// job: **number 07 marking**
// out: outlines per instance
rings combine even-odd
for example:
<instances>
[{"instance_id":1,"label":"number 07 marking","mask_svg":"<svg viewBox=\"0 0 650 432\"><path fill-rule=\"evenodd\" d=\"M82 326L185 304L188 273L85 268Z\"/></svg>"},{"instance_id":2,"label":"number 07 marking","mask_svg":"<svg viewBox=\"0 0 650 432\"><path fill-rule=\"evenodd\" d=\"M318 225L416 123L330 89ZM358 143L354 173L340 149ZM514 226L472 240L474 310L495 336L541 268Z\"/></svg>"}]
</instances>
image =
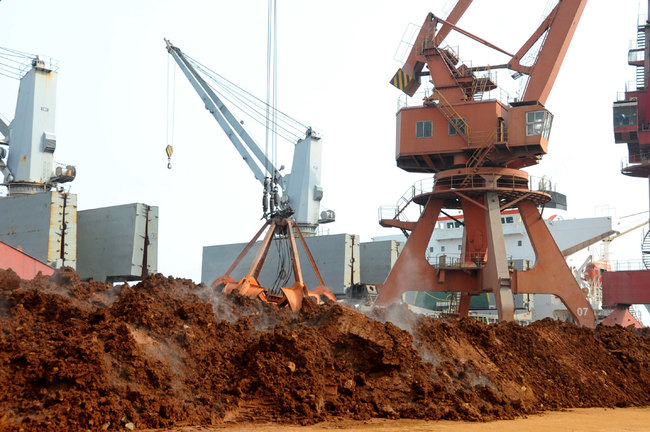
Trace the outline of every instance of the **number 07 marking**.
<instances>
[{"instance_id":1,"label":"number 07 marking","mask_svg":"<svg viewBox=\"0 0 650 432\"><path fill-rule=\"evenodd\" d=\"M586 307L581 307L577 309L577 315L581 317L583 316L587 316L588 312L588 308Z\"/></svg>"}]
</instances>

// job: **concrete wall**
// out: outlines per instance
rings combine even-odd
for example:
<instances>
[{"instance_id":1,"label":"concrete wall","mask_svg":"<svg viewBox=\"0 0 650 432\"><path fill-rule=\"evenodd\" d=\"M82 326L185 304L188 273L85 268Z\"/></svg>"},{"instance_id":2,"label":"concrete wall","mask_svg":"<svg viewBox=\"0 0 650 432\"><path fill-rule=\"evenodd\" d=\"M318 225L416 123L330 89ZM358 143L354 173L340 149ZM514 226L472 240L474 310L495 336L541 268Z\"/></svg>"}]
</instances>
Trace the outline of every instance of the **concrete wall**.
<instances>
[{"instance_id":1,"label":"concrete wall","mask_svg":"<svg viewBox=\"0 0 650 432\"><path fill-rule=\"evenodd\" d=\"M21 248L25 253L42 262L54 267L69 266L75 268L76 264L77 226L76 195L56 192L45 192L27 195L0 198L0 240L15 248Z\"/></svg>"},{"instance_id":2,"label":"concrete wall","mask_svg":"<svg viewBox=\"0 0 650 432\"><path fill-rule=\"evenodd\" d=\"M158 223L158 208L140 203L122 205L81 211L78 212L78 250L77 271L82 279L91 279L105 281L139 280L142 276L144 268L145 273L155 273L157 269Z\"/></svg>"},{"instance_id":3,"label":"concrete wall","mask_svg":"<svg viewBox=\"0 0 650 432\"><path fill-rule=\"evenodd\" d=\"M402 250L404 243L396 240L384 240L386 241L369 242L361 243L360 248L360 260L361 282L368 284L377 284L384 283L389 273Z\"/></svg>"}]
</instances>

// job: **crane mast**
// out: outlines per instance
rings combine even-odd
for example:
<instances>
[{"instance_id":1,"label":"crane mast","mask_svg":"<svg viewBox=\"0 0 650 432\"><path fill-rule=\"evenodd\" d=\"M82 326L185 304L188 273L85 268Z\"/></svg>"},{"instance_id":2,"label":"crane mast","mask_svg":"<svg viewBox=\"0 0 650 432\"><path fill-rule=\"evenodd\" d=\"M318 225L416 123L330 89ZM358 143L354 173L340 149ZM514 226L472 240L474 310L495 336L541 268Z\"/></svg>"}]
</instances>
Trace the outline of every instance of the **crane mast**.
<instances>
[{"instance_id":1,"label":"crane mast","mask_svg":"<svg viewBox=\"0 0 650 432\"><path fill-rule=\"evenodd\" d=\"M4 176L4 185L8 188L8 196L28 195L46 191L59 184L72 181L77 174L74 166L57 164L54 159L57 141L55 131L56 92L57 74L53 67L38 57L23 59L31 63L31 67L20 79L19 94L14 118L8 125L0 118L0 139L0 143L9 146L8 156L6 150L0 146L0 171Z\"/></svg>"}]
</instances>

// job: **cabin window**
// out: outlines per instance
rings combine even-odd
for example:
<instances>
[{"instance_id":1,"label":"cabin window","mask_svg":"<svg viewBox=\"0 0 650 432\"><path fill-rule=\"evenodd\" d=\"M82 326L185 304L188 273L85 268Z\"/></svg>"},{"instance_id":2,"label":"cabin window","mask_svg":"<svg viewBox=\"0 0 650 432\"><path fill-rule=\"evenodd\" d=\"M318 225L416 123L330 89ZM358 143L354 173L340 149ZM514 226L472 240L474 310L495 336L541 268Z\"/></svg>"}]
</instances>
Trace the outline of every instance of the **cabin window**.
<instances>
[{"instance_id":1,"label":"cabin window","mask_svg":"<svg viewBox=\"0 0 650 432\"><path fill-rule=\"evenodd\" d=\"M454 228L454 223L452 222L448 222L447 224L447 228Z\"/></svg>"},{"instance_id":2,"label":"cabin window","mask_svg":"<svg viewBox=\"0 0 650 432\"><path fill-rule=\"evenodd\" d=\"M505 222L508 223L514 223L514 218L511 216L509 216L505 218Z\"/></svg>"},{"instance_id":3,"label":"cabin window","mask_svg":"<svg viewBox=\"0 0 650 432\"><path fill-rule=\"evenodd\" d=\"M430 247L429 248L429 252L433 253L434 251L434 247L432 246Z\"/></svg>"},{"instance_id":4,"label":"cabin window","mask_svg":"<svg viewBox=\"0 0 650 432\"><path fill-rule=\"evenodd\" d=\"M458 245L458 250L461 251L462 249L462 245Z\"/></svg>"},{"instance_id":5,"label":"cabin window","mask_svg":"<svg viewBox=\"0 0 650 432\"><path fill-rule=\"evenodd\" d=\"M543 138L548 139L550 135L550 130L552 122L552 116L549 112L544 110L538 111L526 112L526 136L537 136L541 135Z\"/></svg>"},{"instance_id":6,"label":"cabin window","mask_svg":"<svg viewBox=\"0 0 650 432\"><path fill-rule=\"evenodd\" d=\"M518 240L517 245L517 246L521 247L523 243L522 240Z\"/></svg>"},{"instance_id":7,"label":"cabin window","mask_svg":"<svg viewBox=\"0 0 650 432\"><path fill-rule=\"evenodd\" d=\"M451 136L459 135L459 130L462 135L466 135L466 120L463 116L463 118L453 118L448 125L448 135Z\"/></svg>"},{"instance_id":8,"label":"cabin window","mask_svg":"<svg viewBox=\"0 0 650 432\"><path fill-rule=\"evenodd\" d=\"M416 122L416 138L425 138L432 137L432 121L420 121Z\"/></svg>"},{"instance_id":9,"label":"cabin window","mask_svg":"<svg viewBox=\"0 0 650 432\"><path fill-rule=\"evenodd\" d=\"M445 246L441 246L441 251L444 252L445 250Z\"/></svg>"},{"instance_id":10,"label":"cabin window","mask_svg":"<svg viewBox=\"0 0 650 432\"><path fill-rule=\"evenodd\" d=\"M637 108L636 103L629 104L617 106L618 105L614 105L613 111L614 115L614 127L635 126L637 117Z\"/></svg>"}]
</instances>

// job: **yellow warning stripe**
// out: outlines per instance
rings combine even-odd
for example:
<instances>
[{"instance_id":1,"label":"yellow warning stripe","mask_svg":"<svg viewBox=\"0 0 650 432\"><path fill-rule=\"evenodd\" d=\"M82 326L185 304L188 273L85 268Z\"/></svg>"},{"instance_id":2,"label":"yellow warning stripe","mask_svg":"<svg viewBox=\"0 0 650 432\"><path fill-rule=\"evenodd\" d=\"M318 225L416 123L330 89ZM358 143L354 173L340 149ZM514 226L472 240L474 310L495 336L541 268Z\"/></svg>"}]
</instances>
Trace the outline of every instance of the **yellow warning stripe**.
<instances>
[{"instance_id":1,"label":"yellow warning stripe","mask_svg":"<svg viewBox=\"0 0 650 432\"><path fill-rule=\"evenodd\" d=\"M405 90L403 89L408 85L412 78L407 74L400 68L396 73L390 82L394 86L401 90Z\"/></svg>"}]
</instances>

